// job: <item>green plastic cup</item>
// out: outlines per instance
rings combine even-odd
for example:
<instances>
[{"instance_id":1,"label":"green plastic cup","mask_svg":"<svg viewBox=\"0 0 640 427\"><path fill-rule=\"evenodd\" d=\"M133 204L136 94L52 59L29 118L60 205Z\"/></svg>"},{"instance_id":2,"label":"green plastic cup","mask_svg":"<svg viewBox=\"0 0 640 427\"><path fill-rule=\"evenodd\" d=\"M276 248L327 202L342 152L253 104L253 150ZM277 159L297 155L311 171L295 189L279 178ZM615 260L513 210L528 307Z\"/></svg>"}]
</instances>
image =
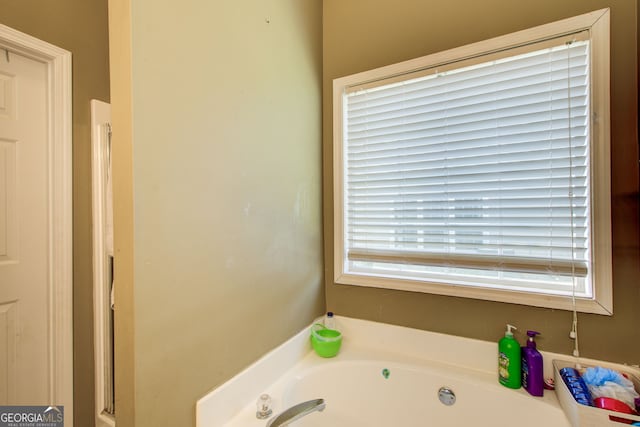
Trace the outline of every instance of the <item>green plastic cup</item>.
<instances>
[{"instance_id":1,"label":"green plastic cup","mask_svg":"<svg viewBox=\"0 0 640 427\"><path fill-rule=\"evenodd\" d=\"M327 329L323 324L314 324L311 329L311 343L314 350L319 356L326 358L336 357L341 347L342 341L342 335L339 331L331 329Z\"/></svg>"}]
</instances>

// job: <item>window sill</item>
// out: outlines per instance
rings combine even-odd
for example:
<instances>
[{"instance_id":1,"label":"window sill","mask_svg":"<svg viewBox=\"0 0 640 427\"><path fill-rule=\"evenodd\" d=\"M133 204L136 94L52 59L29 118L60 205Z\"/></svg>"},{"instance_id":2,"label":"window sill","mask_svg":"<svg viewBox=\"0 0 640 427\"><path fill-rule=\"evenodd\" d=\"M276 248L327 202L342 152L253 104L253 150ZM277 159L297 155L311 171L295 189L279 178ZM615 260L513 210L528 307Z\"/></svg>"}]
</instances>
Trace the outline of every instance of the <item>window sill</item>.
<instances>
[{"instance_id":1,"label":"window sill","mask_svg":"<svg viewBox=\"0 0 640 427\"><path fill-rule=\"evenodd\" d=\"M544 294L538 294L505 290L497 290L485 288L418 281L375 276L348 274L336 274L335 283L345 285L371 287L450 296L516 304L572 311L574 308L572 298L567 296L560 296ZM613 305L610 295L598 299L576 298L575 309L579 312L613 316Z\"/></svg>"}]
</instances>

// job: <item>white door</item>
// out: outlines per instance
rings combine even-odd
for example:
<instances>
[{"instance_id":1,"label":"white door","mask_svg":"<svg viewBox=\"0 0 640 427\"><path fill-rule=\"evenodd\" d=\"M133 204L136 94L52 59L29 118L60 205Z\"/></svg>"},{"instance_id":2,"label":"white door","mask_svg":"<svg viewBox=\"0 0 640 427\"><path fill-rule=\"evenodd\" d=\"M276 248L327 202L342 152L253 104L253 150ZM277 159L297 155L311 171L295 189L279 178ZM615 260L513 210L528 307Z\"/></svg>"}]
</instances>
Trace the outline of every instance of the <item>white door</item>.
<instances>
[{"instance_id":1,"label":"white door","mask_svg":"<svg viewBox=\"0 0 640 427\"><path fill-rule=\"evenodd\" d=\"M10 52L0 51L0 405L49 405L52 368L49 341L49 313L52 308L48 306L51 261L49 247L49 175L47 133L47 64Z\"/></svg>"}]
</instances>

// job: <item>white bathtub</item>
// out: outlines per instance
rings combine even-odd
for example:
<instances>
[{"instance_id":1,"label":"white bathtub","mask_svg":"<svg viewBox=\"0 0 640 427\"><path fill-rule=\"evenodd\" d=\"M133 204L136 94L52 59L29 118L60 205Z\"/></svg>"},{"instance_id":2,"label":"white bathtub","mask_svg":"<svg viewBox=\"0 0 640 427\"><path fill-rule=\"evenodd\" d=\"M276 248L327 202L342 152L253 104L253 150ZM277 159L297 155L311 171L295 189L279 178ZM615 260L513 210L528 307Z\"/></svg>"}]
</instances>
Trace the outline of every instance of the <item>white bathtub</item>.
<instances>
[{"instance_id":1,"label":"white bathtub","mask_svg":"<svg viewBox=\"0 0 640 427\"><path fill-rule=\"evenodd\" d=\"M388 361L350 360L324 364L300 373L290 380L283 393L283 406L291 406L297 403L316 398L325 398L326 406L325 411L312 413L290 425L298 427L353 426L381 427L396 426L408 427L429 426L447 427L478 426L511 427L570 426L565 415L552 399L537 399L517 391L509 390L497 384L494 377L481 373L455 369L451 367L409 365ZM455 403L449 407L439 401L438 391L443 386L453 391L456 397ZM384 369L388 374L387 378L383 373Z\"/></svg>"},{"instance_id":2,"label":"white bathtub","mask_svg":"<svg viewBox=\"0 0 640 427\"><path fill-rule=\"evenodd\" d=\"M256 419L256 400L264 392L271 396L275 415L296 404L313 399L326 399L325 411L311 413L290 425L297 427L360 427L392 426L413 427L512 426L527 427L542 426L569 427L570 423L562 409L554 392L546 391L543 397L532 397L524 389L514 390L505 388L497 382L497 344L361 320L338 317L339 326L344 336L343 346L337 357L329 359L320 358L310 349L308 328L303 331L226 383L216 388L199 400L196 406L197 427L265 427L268 421ZM447 407L437 398L440 387L447 387L456 394L456 403ZM551 359L571 359L566 356L543 352L545 359L545 377L553 377ZM382 373L388 369L388 378Z\"/></svg>"}]
</instances>

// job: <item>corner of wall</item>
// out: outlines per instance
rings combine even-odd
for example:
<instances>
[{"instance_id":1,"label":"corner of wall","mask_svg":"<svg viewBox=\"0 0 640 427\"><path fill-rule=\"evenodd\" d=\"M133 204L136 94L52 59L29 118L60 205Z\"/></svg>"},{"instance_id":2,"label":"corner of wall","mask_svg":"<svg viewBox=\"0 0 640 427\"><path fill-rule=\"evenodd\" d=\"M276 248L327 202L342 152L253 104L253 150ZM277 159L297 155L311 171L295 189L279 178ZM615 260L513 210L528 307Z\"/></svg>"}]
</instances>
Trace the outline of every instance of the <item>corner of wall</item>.
<instances>
[{"instance_id":1,"label":"corner of wall","mask_svg":"<svg viewBox=\"0 0 640 427\"><path fill-rule=\"evenodd\" d=\"M115 372L116 405L117 409L116 420L119 427L135 426L134 306L133 269L133 233L134 229L133 216L132 136L131 75L131 0L109 0L109 11L110 72L113 139L114 231L115 253L114 273L115 283L115 364L117 368Z\"/></svg>"}]
</instances>

